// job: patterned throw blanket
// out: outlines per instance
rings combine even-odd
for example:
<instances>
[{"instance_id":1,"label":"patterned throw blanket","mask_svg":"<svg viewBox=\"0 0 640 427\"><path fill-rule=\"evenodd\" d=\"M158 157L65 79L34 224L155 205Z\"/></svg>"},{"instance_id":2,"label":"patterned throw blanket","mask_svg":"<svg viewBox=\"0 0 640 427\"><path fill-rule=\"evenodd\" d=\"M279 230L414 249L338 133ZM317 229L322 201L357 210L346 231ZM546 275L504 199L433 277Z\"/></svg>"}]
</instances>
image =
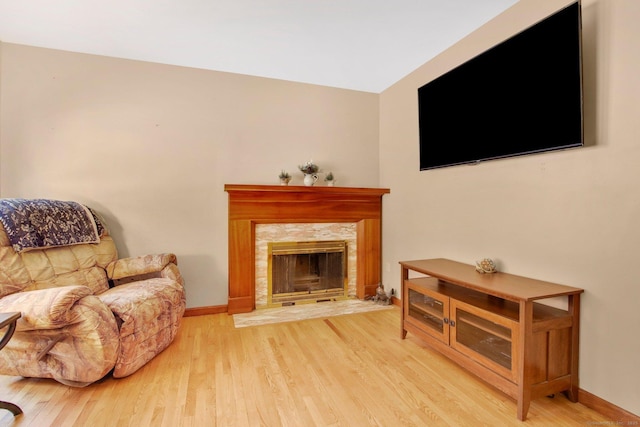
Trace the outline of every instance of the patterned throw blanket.
<instances>
[{"instance_id":1,"label":"patterned throw blanket","mask_svg":"<svg viewBox=\"0 0 640 427\"><path fill-rule=\"evenodd\" d=\"M90 209L76 202L41 199L0 199L0 220L15 251L19 252L39 248L62 246L89 243L99 243L102 230L102 224Z\"/></svg>"}]
</instances>

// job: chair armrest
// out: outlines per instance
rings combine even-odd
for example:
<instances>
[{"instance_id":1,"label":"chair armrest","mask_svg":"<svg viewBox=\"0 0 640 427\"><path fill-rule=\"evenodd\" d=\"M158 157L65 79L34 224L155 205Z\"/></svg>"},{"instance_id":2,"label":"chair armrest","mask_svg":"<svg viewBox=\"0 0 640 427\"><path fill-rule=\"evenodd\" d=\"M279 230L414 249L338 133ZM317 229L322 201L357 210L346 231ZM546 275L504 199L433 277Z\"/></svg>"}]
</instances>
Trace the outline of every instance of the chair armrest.
<instances>
[{"instance_id":1,"label":"chair armrest","mask_svg":"<svg viewBox=\"0 0 640 427\"><path fill-rule=\"evenodd\" d=\"M0 299L0 310L20 311L22 316L17 322L14 336L0 352L0 372L4 375L10 375L28 377L51 378L70 386L83 387L102 378L113 368L118 357L120 346L118 326L115 317L106 305L85 286L72 285L63 287L43 289L15 293Z\"/></svg>"},{"instance_id":2,"label":"chair armrest","mask_svg":"<svg viewBox=\"0 0 640 427\"><path fill-rule=\"evenodd\" d=\"M114 261L107 265L106 270L109 279L115 281L123 279L143 276L150 277L162 277L165 268L172 265L175 267L177 264L177 259L175 255L170 253L165 253L136 257L125 258Z\"/></svg>"},{"instance_id":3,"label":"chair armrest","mask_svg":"<svg viewBox=\"0 0 640 427\"><path fill-rule=\"evenodd\" d=\"M70 311L76 302L92 294L91 290L85 286L66 286L61 287L35 290L15 293L4 297L0 300L0 312L20 312L23 316L18 320L16 331L55 329L77 322L74 314Z\"/></svg>"}]
</instances>

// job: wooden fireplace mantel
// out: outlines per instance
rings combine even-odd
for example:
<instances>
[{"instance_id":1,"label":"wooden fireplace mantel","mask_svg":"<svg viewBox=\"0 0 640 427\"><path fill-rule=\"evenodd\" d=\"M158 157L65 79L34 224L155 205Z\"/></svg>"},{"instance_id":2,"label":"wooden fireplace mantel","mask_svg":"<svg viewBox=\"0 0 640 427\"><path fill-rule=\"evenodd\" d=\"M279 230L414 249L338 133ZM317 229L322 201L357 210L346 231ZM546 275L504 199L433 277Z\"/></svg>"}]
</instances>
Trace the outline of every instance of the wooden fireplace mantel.
<instances>
[{"instance_id":1,"label":"wooden fireplace mantel","mask_svg":"<svg viewBox=\"0 0 640 427\"><path fill-rule=\"evenodd\" d=\"M381 228L382 196L391 190L380 188L316 187L265 185L248 185L226 184L224 188L229 195L229 228L228 233L229 255L229 290L228 313L232 314L252 311L255 307L255 225L270 223L337 223L341 222L357 224L357 263L356 296L361 299L368 295L374 295L376 287L381 280Z\"/></svg>"}]
</instances>

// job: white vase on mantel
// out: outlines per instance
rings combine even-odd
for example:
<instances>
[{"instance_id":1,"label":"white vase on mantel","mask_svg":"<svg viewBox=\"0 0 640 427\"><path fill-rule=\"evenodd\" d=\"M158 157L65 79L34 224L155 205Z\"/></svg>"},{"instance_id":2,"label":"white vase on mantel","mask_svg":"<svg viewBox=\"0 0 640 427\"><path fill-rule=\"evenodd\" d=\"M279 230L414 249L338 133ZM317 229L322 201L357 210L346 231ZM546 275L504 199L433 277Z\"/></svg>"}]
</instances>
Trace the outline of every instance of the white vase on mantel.
<instances>
[{"instance_id":1,"label":"white vase on mantel","mask_svg":"<svg viewBox=\"0 0 640 427\"><path fill-rule=\"evenodd\" d=\"M304 179L303 181L305 186L313 186L318 179L318 175L316 174L304 174Z\"/></svg>"}]
</instances>

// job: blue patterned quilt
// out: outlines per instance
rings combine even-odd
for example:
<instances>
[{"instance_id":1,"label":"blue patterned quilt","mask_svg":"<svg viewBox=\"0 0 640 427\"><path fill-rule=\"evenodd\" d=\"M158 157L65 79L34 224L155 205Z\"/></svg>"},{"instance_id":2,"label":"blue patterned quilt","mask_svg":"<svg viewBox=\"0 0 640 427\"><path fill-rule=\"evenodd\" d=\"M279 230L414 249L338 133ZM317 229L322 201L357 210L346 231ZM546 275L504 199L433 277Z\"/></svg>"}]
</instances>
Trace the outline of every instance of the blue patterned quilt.
<instances>
[{"instance_id":1,"label":"blue patterned quilt","mask_svg":"<svg viewBox=\"0 0 640 427\"><path fill-rule=\"evenodd\" d=\"M94 213L88 208L76 202L51 200L47 199L0 199L0 220L15 251L19 252L31 249L89 243L100 243L100 233Z\"/></svg>"}]
</instances>

